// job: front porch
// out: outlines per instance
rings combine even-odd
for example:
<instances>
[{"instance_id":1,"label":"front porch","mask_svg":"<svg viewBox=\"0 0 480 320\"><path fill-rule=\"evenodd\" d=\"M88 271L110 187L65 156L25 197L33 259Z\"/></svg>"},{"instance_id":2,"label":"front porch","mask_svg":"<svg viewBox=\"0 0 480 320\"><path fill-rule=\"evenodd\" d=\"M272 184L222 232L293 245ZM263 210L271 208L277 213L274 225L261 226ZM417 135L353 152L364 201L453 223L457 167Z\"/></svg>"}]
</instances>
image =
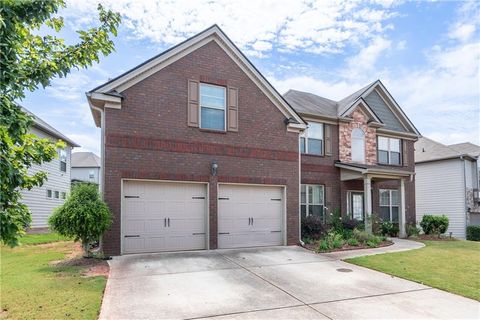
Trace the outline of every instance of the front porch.
<instances>
[{"instance_id":1,"label":"front porch","mask_svg":"<svg viewBox=\"0 0 480 320\"><path fill-rule=\"evenodd\" d=\"M406 237L407 209L407 197L406 184L412 184L414 176L414 172L407 171L368 165L344 163L339 162L334 165L340 169L340 173L342 201L342 211L352 218L364 221L366 231L372 233L372 215L377 214L383 221L388 220L394 223L398 222L399 230L399 237ZM414 203L414 199L409 201Z\"/></svg>"}]
</instances>

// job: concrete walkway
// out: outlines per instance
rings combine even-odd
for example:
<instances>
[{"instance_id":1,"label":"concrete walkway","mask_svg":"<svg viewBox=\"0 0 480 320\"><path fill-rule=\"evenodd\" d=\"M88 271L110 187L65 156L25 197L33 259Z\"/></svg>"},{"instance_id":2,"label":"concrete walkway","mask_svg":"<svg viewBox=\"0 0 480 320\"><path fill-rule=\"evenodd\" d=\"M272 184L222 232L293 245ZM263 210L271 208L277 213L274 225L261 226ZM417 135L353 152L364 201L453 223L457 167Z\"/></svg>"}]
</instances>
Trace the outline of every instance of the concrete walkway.
<instances>
[{"instance_id":1,"label":"concrete walkway","mask_svg":"<svg viewBox=\"0 0 480 320\"><path fill-rule=\"evenodd\" d=\"M328 253L323 253L320 255L328 257L335 260L342 260L350 258L380 254L384 253L388 253L406 251L421 248L425 246L423 243L410 240L403 239L397 238L390 238L391 241L393 241L393 245L378 248L366 249L351 250L334 252Z\"/></svg>"},{"instance_id":2,"label":"concrete walkway","mask_svg":"<svg viewBox=\"0 0 480 320\"><path fill-rule=\"evenodd\" d=\"M109 261L111 268L99 319L197 319L201 318L218 319L415 319L480 319L480 306L478 302L413 282L397 278L386 274L350 264L324 255L319 255L300 247L293 246L227 250L220 250L121 256Z\"/></svg>"}]
</instances>

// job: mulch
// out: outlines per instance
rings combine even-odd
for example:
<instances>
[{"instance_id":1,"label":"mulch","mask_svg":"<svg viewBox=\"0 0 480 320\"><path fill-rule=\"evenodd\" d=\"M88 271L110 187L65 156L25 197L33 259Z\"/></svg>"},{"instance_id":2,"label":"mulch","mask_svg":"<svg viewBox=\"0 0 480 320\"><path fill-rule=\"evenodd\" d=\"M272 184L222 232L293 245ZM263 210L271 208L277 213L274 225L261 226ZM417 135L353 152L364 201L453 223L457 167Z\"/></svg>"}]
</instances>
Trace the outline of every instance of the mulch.
<instances>
[{"instance_id":1,"label":"mulch","mask_svg":"<svg viewBox=\"0 0 480 320\"><path fill-rule=\"evenodd\" d=\"M410 239L416 240L420 240L439 241L456 241L457 239L452 237L441 235L442 236L434 235L430 235L422 234L414 237L410 237Z\"/></svg>"},{"instance_id":2,"label":"mulch","mask_svg":"<svg viewBox=\"0 0 480 320\"><path fill-rule=\"evenodd\" d=\"M86 269L82 274L83 276L88 277L103 276L108 277L109 273L109 266L107 261L102 259L94 258L85 258L82 256L83 252L80 243L75 243L74 249L64 260L54 261L53 260L51 264L58 267L72 266L83 267Z\"/></svg>"},{"instance_id":3,"label":"mulch","mask_svg":"<svg viewBox=\"0 0 480 320\"><path fill-rule=\"evenodd\" d=\"M342 251L356 250L363 249L371 249L373 248L366 245L352 246L346 244L341 248L339 248L326 251L322 251L319 253L326 253ZM303 247L309 250L317 252L317 249L319 244L317 243L315 244L305 244ZM392 245L393 245L393 241L385 240L387 241L383 241L375 248L386 247Z\"/></svg>"}]
</instances>

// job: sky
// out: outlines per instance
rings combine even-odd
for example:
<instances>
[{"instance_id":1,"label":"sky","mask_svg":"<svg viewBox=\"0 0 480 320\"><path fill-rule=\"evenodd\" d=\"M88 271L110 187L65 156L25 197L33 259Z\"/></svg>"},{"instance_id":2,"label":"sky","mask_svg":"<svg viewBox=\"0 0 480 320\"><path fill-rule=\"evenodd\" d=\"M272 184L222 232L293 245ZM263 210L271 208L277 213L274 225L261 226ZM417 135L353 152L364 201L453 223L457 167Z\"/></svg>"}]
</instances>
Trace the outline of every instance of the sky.
<instances>
[{"instance_id":1,"label":"sky","mask_svg":"<svg viewBox=\"0 0 480 320\"><path fill-rule=\"evenodd\" d=\"M257 0L229 1L203 0L190 1L106 0L101 4L122 14L122 23L115 41L116 51L88 69L75 70L65 78L54 79L49 87L28 92L21 104L82 146L73 151L90 151L100 154L100 129L96 128L85 96L86 92L172 46L217 23L280 93L291 89L306 91L335 100L339 100L377 79L381 80L418 129L422 135L446 144L465 142L480 143L480 1L422 1L416 2L389 0L352 1L348 0L330 1ZM78 41L76 31L98 25L97 1L85 0L67 0L67 7L57 13L65 18L65 26L60 34L69 44Z\"/></svg>"}]
</instances>

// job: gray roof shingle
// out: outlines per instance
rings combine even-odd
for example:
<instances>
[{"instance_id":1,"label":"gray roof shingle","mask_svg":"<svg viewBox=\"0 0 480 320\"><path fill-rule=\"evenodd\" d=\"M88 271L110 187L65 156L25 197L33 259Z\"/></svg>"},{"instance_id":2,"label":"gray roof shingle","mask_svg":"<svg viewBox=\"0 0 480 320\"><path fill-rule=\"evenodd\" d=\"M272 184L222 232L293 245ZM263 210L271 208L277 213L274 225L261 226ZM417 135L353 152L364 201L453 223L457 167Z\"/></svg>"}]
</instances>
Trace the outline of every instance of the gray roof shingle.
<instances>
[{"instance_id":1,"label":"gray roof shingle","mask_svg":"<svg viewBox=\"0 0 480 320\"><path fill-rule=\"evenodd\" d=\"M472 156L479 157L480 155L480 146L469 142L465 142L467 143L462 143L454 144L447 146L455 150L464 154L468 154Z\"/></svg>"},{"instance_id":2,"label":"gray roof shingle","mask_svg":"<svg viewBox=\"0 0 480 320\"><path fill-rule=\"evenodd\" d=\"M315 115L319 114L327 116L336 117L337 115L337 109L336 102L332 100L318 96L314 94L309 93L295 90L290 90L283 95L286 100L294 109L301 113Z\"/></svg>"},{"instance_id":3,"label":"gray roof shingle","mask_svg":"<svg viewBox=\"0 0 480 320\"><path fill-rule=\"evenodd\" d=\"M479 156L469 152L461 151L457 150L458 147L447 146L438 142L425 137L421 137L415 144L415 163L425 162L444 159L455 158L467 155L474 157Z\"/></svg>"},{"instance_id":4,"label":"gray roof shingle","mask_svg":"<svg viewBox=\"0 0 480 320\"><path fill-rule=\"evenodd\" d=\"M101 167L101 160L98 156L91 152L74 152L76 153L72 153L71 166L72 168L77 167Z\"/></svg>"}]
</instances>

